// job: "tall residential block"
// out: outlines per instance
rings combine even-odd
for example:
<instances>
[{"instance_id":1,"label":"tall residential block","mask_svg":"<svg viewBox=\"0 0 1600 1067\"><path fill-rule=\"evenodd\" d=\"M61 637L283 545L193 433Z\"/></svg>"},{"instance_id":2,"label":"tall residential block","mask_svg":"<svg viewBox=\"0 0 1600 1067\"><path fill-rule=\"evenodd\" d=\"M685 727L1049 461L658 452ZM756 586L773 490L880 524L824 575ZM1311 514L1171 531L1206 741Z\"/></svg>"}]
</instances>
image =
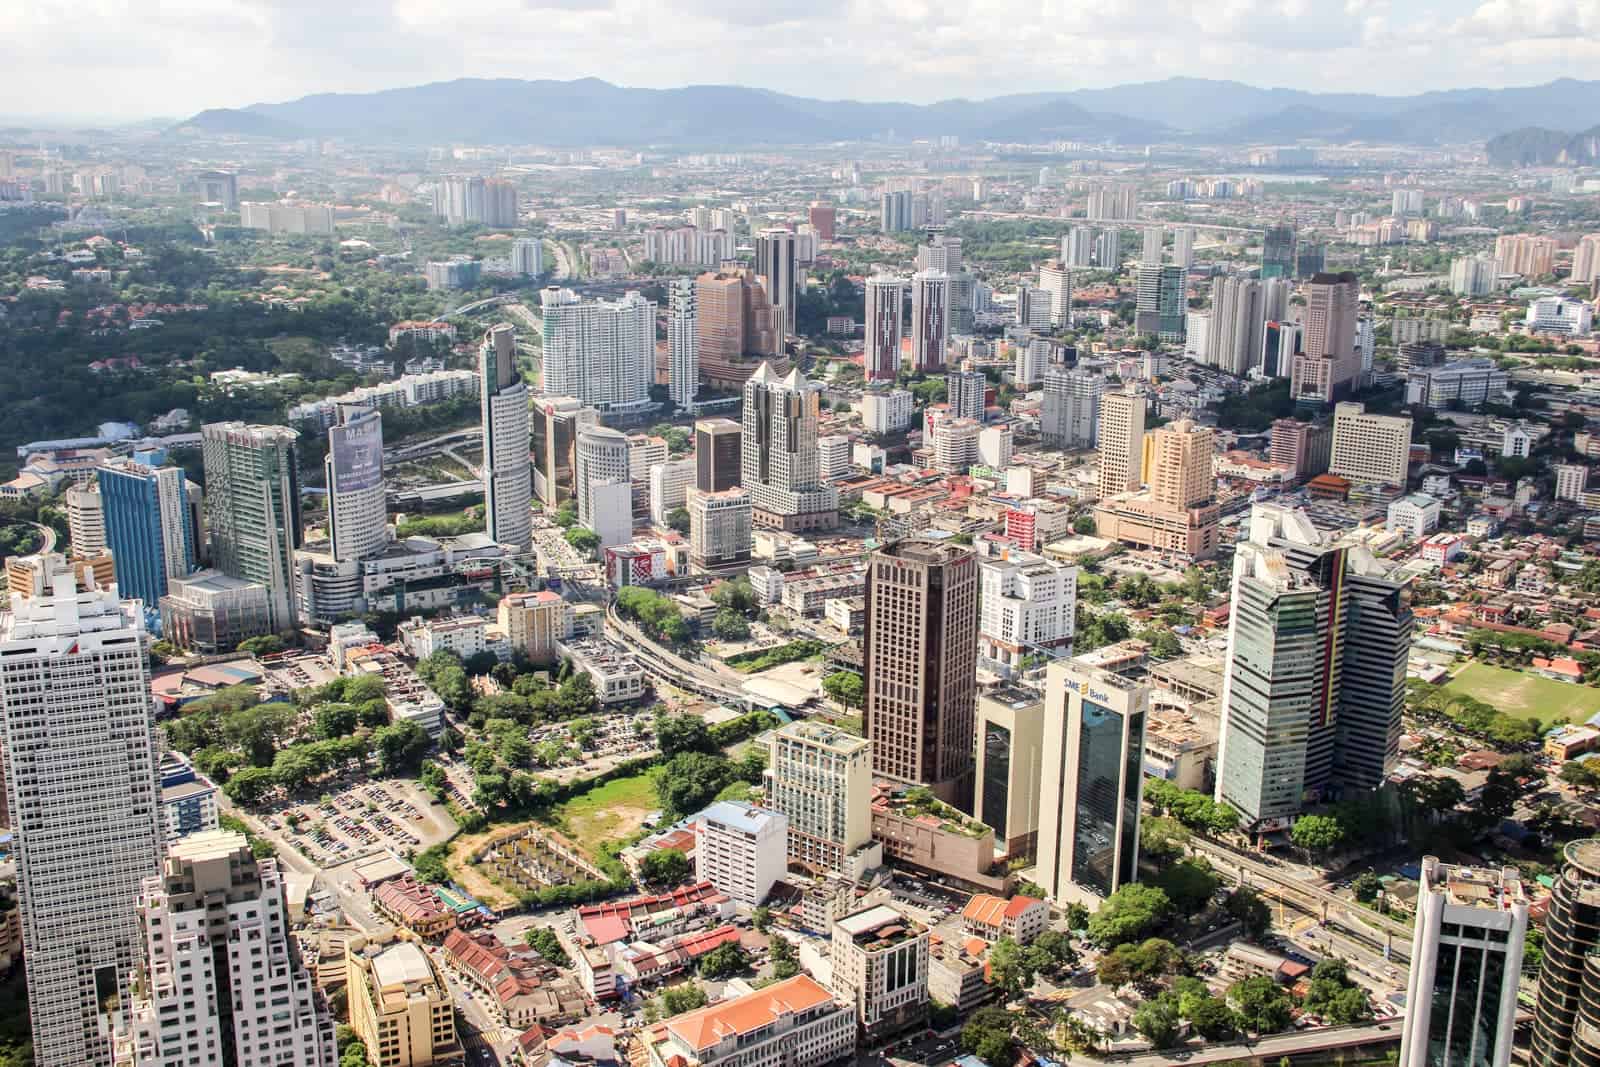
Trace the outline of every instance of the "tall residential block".
<instances>
[{"instance_id":1,"label":"tall residential block","mask_svg":"<svg viewBox=\"0 0 1600 1067\"><path fill-rule=\"evenodd\" d=\"M1077 568L1028 552L1014 550L980 559L979 665L984 669L1008 678L1022 671L1025 660L1038 655L1058 655L1071 648L1075 626Z\"/></svg>"},{"instance_id":2,"label":"tall residential block","mask_svg":"<svg viewBox=\"0 0 1600 1067\"><path fill-rule=\"evenodd\" d=\"M230 1064L239 1067L266 1067L287 1062L315 1067L336 1067L333 1021L289 931L289 910L283 881L275 859L256 859L243 833L207 829L173 843L159 873L145 879L136 907L144 944L129 1044L137 1065Z\"/></svg>"},{"instance_id":3,"label":"tall residential block","mask_svg":"<svg viewBox=\"0 0 1600 1067\"><path fill-rule=\"evenodd\" d=\"M1600 1026L1600 838L1571 841L1564 846L1562 868L1551 892L1545 924L1544 956L1539 970L1530 1061L1536 1067L1578 1067L1600 1061L1600 1043L1595 1036Z\"/></svg>"},{"instance_id":4,"label":"tall residential block","mask_svg":"<svg viewBox=\"0 0 1600 1067\"><path fill-rule=\"evenodd\" d=\"M946 374L948 411L952 418L982 421L984 413L985 397L988 384L987 378L981 371L969 370L951 370Z\"/></svg>"},{"instance_id":5,"label":"tall residential block","mask_svg":"<svg viewBox=\"0 0 1600 1067\"><path fill-rule=\"evenodd\" d=\"M696 286L693 279L679 278L672 283L669 296L668 336L669 356L669 395L677 408L693 411L699 383L699 352Z\"/></svg>"},{"instance_id":6,"label":"tall residential block","mask_svg":"<svg viewBox=\"0 0 1600 1067\"><path fill-rule=\"evenodd\" d=\"M649 402L649 389L654 380L656 305L633 291L616 300L584 300L571 290L550 286L541 293L542 323L542 391L547 394L573 397L602 411L625 411L641 409Z\"/></svg>"},{"instance_id":7,"label":"tall residential block","mask_svg":"<svg viewBox=\"0 0 1600 1067\"><path fill-rule=\"evenodd\" d=\"M300 547L302 535L299 480L295 431L284 427L225 422L202 427L206 517L213 566L228 576L259 584L267 590L270 624L275 633L293 628L296 621L294 597L294 551Z\"/></svg>"},{"instance_id":8,"label":"tall residential block","mask_svg":"<svg viewBox=\"0 0 1600 1067\"><path fill-rule=\"evenodd\" d=\"M970 798L975 722L978 585L977 562L971 550L950 542L910 538L883 547L869 559L866 585L866 621L863 641L866 737L873 743L873 773L901 783L929 786L945 802L967 804Z\"/></svg>"},{"instance_id":9,"label":"tall residential block","mask_svg":"<svg viewBox=\"0 0 1600 1067\"><path fill-rule=\"evenodd\" d=\"M1079 449L1095 447L1098 440L1101 401L1106 389L1107 379L1101 375L1082 370L1069 370L1053 365L1045 370L1040 425L1043 442L1048 448Z\"/></svg>"},{"instance_id":10,"label":"tall residential block","mask_svg":"<svg viewBox=\"0 0 1600 1067\"><path fill-rule=\"evenodd\" d=\"M1151 334L1164 341L1181 342L1184 337L1187 302L1186 292L1187 273L1183 268L1173 265L1162 266L1158 263L1140 266L1136 280L1136 296L1135 329L1141 333Z\"/></svg>"},{"instance_id":11,"label":"tall residential block","mask_svg":"<svg viewBox=\"0 0 1600 1067\"><path fill-rule=\"evenodd\" d=\"M836 528L838 521L838 490L821 479L817 440L819 398L797 368L782 380L765 364L744 385L741 448L741 486L751 493L755 524L793 531Z\"/></svg>"},{"instance_id":12,"label":"tall residential block","mask_svg":"<svg viewBox=\"0 0 1600 1067\"><path fill-rule=\"evenodd\" d=\"M742 429L739 423L723 418L700 419L694 423L694 454L696 469L695 487L702 492L720 492L740 486L742 454Z\"/></svg>"},{"instance_id":13,"label":"tall residential block","mask_svg":"<svg viewBox=\"0 0 1600 1067\"><path fill-rule=\"evenodd\" d=\"M1303 317L1304 328L1303 353L1293 361L1291 376L1291 395L1296 402L1329 405L1344 398L1352 388L1360 368L1360 356L1356 348L1356 333L1359 308L1359 280L1353 272L1315 274L1306 285L1306 305Z\"/></svg>"},{"instance_id":14,"label":"tall residential block","mask_svg":"<svg viewBox=\"0 0 1600 1067\"><path fill-rule=\"evenodd\" d=\"M1099 462L1099 494L1102 499L1116 494L1137 491L1142 483L1141 474L1146 403L1145 396L1129 387L1123 391L1104 394L1100 399L1100 418L1098 430Z\"/></svg>"},{"instance_id":15,"label":"tall residential block","mask_svg":"<svg viewBox=\"0 0 1600 1067\"><path fill-rule=\"evenodd\" d=\"M738 487L718 492L689 489L686 504L690 520L690 564L703 569L713 569L744 564L750 562L752 547L753 511L750 493Z\"/></svg>"},{"instance_id":16,"label":"tall residential block","mask_svg":"<svg viewBox=\"0 0 1600 1067\"><path fill-rule=\"evenodd\" d=\"M937 372L943 370L950 336L950 276L942 271L924 270L915 273L911 279L911 366L914 371Z\"/></svg>"},{"instance_id":17,"label":"tall residential block","mask_svg":"<svg viewBox=\"0 0 1600 1067\"><path fill-rule=\"evenodd\" d=\"M1058 902L1083 902L1107 897L1137 878L1145 728L1150 694L1147 686L1074 660L1052 662L1047 668L1044 722L1042 789L1037 868L1043 888Z\"/></svg>"},{"instance_id":18,"label":"tall residential block","mask_svg":"<svg viewBox=\"0 0 1600 1067\"><path fill-rule=\"evenodd\" d=\"M97 497L102 525L102 549L111 549L119 595L141 600L147 609L154 609L167 592L169 579L185 576L196 568L199 549L190 509L185 473L180 467L156 466L136 458L102 466L97 472ZM74 493L84 495L82 488L69 492L69 510ZM82 558L75 537L73 546L75 554Z\"/></svg>"},{"instance_id":19,"label":"tall residential block","mask_svg":"<svg viewBox=\"0 0 1600 1067\"><path fill-rule=\"evenodd\" d=\"M794 335L798 300L803 288L803 277L800 272L796 246L796 234L784 228L768 228L760 232L755 238L755 254L756 274L761 280L774 311L774 317L782 333L781 340Z\"/></svg>"},{"instance_id":20,"label":"tall residential block","mask_svg":"<svg viewBox=\"0 0 1600 1067\"><path fill-rule=\"evenodd\" d=\"M162 835L143 616L109 590L75 591L71 574L57 574L48 595L28 598L12 594L9 612L0 616L0 700L3 704L4 776L14 848L34 1054L38 1064L109 1067L113 1064L113 1032L127 1025L140 938L135 904L145 879L159 870Z\"/></svg>"},{"instance_id":21,"label":"tall residential block","mask_svg":"<svg viewBox=\"0 0 1600 1067\"><path fill-rule=\"evenodd\" d=\"M600 536L602 545L607 547L628 542L632 535L630 456L628 436L618 430L601 426L591 426L580 431L577 443L575 482L578 522ZM626 488L630 503L626 507L615 508L617 485Z\"/></svg>"},{"instance_id":22,"label":"tall residential block","mask_svg":"<svg viewBox=\"0 0 1600 1067\"><path fill-rule=\"evenodd\" d=\"M694 817L698 839L696 846L696 879L709 882L736 901L752 907L759 906L786 871L788 821L784 814L767 808L727 801L717 801Z\"/></svg>"},{"instance_id":23,"label":"tall residential block","mask_svg":"<svg viewBox=\"0 0 1600 1067\"><path fill-rule=\"evenodd\" d=\"M766 773L765 804L788 817L788 855L791 863L801 863L814 872L837 872L857 881L864 867L876 864L863 864L863 854L871 844L871 742L815 720L789 723L771 735L769 768Z\"/></svg>"},{"instance_id":24,"label":"tall residential block","mask_svg":"<svg viewBox=\"0 0 1600 1067\"><path fill-rule=\"evenodd\" d=\"M325 463L330 538L333 557L339 561L366 559L383 554L388 542L386 501L383 471L382 417L380 410L341 408L339 423L328 430L329 450Z\"/></svg>"},{"instance_id":25,"label":"tall residential block","mask_svg":"<svg viewBox=\"0 0 1600 1067\"><path fill-rule=\"evenodd\" d=\"M1529 901L1516 868L1474 868L1445 864L1432 855L1422 858L1406 1000L1399 1058L1400 1067L1508 1067L1511 1058L1524 944L1528 926Z\"/></svg>"},{"instance_id":26,"label":"tall residential block","mask_svg":"<svg viewBox=\"0 0 1600 1067\"><path fill-rule=\"evenodd\" d=\"M1213 310L1209 343L1209 362L1226 373L1243 376L1254 366L1261 354L1264 328L1267 318L1263 304L1263 285L1256 279L1231 275L1217 279L1213 286Z\"/></svg>"},{"instance_id":27,"label":"tall residential block","mask_svg":"<svg viewBox=\"0 0 1600 1067\"><path fill-rule=\"evenodd\" d=\"M107 547L103 504L97 482L84 485L74 485L64 494L71 551L75 559L92 559L103 555Z\"/></svg>"},{"instance_id":28,"label":"tall residential block","mask_svg":"<svg viewBox=\"0 0 1600 1067\"><path fill-rule=\"evenodd\" d=\"M1392 416L1366 413L1363 403L1345 402L1337 405L1334 414L1332 448L1328 469L1330 473L1358 483L1372 483L1404 487L1407 481L1413 420L1410 416Z\"/></svg>"},{"instance_id":29,"label":"tall residential block","mask_svg":"<svg viewBox=\"0 0 1600 1067\"><path fill-rule=\"evenodd\" d=\"M894 380L900 371L903 330L903 311L906 283L902 278L876 274L865 280L865 318L864 369L867 380Z\"/></svg>"},{"instance_id":30,"label":"tall residential block","mask_svg":"<svg viewBox=\"0 0 1600 1067\"><path fill-rule=\"evenodd\" d=\"M479 370L482 386L480 406L487 533L494 541L526 550L532 545L532 473L530 459L530 422L527 390L518 365L514 327L502 322L489 329L479 349Z\"/></svg>"}]
</instances>

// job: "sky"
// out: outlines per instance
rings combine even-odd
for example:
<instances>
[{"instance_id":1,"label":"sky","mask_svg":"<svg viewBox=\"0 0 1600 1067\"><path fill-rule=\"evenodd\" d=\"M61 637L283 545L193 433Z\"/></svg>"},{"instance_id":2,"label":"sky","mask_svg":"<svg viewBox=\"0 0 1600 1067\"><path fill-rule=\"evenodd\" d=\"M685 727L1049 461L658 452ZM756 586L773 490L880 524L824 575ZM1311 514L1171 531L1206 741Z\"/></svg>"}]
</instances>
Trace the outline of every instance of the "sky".
<instances>
[{"instance_id":1,"label":"sky","mask_svg":"<svg viewBox=\"0 0 1600 1067\"><path fill-rule=\"evenodd\" d=\"M1594 78L1600 67L1600 0L750 0L46 0L12 3L0 29L7 76L0 115L115 120L187 116L202 109L291 100L313 92L375 90L464 77L599 78L621 85L660 88L709 83L749 85L807 96L917 102L1106 86L1178 76L1225 78L1260 86L1405 94L1434 89L1538 84L1557 77Z\"/></svg>"}]
</instances>

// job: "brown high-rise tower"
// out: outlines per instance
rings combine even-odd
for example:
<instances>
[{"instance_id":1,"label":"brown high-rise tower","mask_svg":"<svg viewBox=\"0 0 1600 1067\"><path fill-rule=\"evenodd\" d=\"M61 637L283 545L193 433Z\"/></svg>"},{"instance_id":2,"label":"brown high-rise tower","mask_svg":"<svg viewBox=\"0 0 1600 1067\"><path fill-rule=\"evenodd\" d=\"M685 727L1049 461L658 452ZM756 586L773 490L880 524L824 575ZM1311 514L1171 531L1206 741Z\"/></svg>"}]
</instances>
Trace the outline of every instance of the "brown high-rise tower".
<instances>
[{"instance_id":1,"label":"brown high-rise tower","mask_svg":"<svg viewBox=\"0 0 1600 1067\"><path fill-rule=\"evenodd\" d=\"M970 803L975 737L976 657L978 609L978 570L972 550L953 543L929 539L909 539L887 546L872 556L867 574L864 649L865 733L873 743L873 774L895 781L928 786L945 802Z\"/></svg>"},{"instance_id":2,"label":"brown high-rise tower","mask_svg":"<svg viewBox=\"0 0 1600 1067\"><path fill-rule=\"evenodd\" d=\"M739 423L723 418L698 419L694 425L694 436L696 471L696 488L703 492L721 492L741 485L742 441L742 428Z\"/></svg>"}]
</instances>

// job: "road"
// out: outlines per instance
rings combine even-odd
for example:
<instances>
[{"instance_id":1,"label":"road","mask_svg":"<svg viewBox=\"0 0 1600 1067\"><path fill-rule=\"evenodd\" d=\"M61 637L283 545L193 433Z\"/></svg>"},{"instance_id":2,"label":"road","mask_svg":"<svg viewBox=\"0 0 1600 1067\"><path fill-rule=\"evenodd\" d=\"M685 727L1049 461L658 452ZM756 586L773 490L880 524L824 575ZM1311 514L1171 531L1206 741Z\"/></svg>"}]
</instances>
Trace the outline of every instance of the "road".
<instances>
[{"instance_id":1,"label":"road","mask_svg":"<svg viewBox=\"0 0 1600 1067\"><path fill-rule=\"evenodd\" d=\"M1391 1044L1400 1040L1404 1018L1397 1016L1387 1020L1346 1027L1332 1027L1275 1035L1252 1042L1242 1041L1126 1056L1114 1055L1106 1057L1106 1061L1135 1067L1165 1067L1233 1062L1273 1063L1281 1057L1319 1051Z\"/></svg>"},{"instance_id":2,"label":"road","mask_svg":"<svg viewBox=\"0 0 1600 1067\"><path fill-rule=\"evenodd\" d=\"M708 669L683 658L651 640L640 630L617 614L614 607L608 607L606 625L607 634L631 650L647 672L657 675L679 687L711 698L738 702L744 699L743 678L725 668L721 671Z\"/></svg>"}]
</instances>

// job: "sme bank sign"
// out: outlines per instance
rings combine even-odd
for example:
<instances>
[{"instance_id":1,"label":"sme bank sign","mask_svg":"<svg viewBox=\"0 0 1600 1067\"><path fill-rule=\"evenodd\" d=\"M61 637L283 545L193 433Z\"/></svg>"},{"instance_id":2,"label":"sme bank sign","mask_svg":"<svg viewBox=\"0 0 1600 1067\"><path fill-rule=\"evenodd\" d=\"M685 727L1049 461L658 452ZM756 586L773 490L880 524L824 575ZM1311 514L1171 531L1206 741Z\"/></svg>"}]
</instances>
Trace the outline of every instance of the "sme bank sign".
<instances>
[{"instance_id":1,"label":"sme bank sign","mask_svg":"<svg viewBox=\"0 0 1600 1067\"><path fill-rule=\"evenodd\" d=\"M1066 688L1069 692L1076 693L1088 700L1109 706L1113 700L1111 693L1081 681L1069 675L1063 679Z\"/></svg>"}]
</instances>

